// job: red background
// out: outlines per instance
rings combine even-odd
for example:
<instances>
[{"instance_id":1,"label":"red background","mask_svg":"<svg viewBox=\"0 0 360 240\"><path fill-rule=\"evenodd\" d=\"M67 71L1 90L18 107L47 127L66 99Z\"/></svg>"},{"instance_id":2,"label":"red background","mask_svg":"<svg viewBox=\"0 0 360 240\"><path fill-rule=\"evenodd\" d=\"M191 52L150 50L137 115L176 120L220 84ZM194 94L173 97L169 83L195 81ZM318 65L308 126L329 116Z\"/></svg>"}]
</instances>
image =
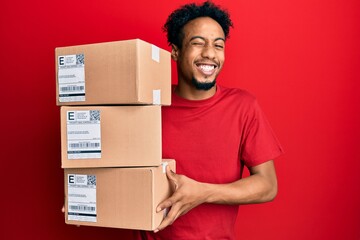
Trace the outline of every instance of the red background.
<instances>
[{"instance_id":1,"label":"red background","mask_svg":"<svg viewBox=\"0 0 360 240\"><path fill-rule=\"evenodd\" d=\"M286 152L276 163L279 180L279 195L273 203L240 207L237 231L240 239L293 239L360 239L360 166L359 145L360 101L358 91L360 84L360 2L356 0L335 0L271 1L263 0L241 1L220 0L216 2L230 10L235 27L226 46L226 65L218 80L222 85L245 88L257 96ZM143 0L126 2L112 0L64 1L15 1L6 0L1 2L0 27L1 50L0 54L2 155L1 176L1 224L0 239L128 239L130 233L125 230L101 228L77 227L65 224L63 215L60 210L63 203L63 172L60 166L60 134L59 109L55 104L55 70L54 47L139 38L169 50L161 27L170 11L187 1L155 1Z\"/></svg>"}]
</instances>

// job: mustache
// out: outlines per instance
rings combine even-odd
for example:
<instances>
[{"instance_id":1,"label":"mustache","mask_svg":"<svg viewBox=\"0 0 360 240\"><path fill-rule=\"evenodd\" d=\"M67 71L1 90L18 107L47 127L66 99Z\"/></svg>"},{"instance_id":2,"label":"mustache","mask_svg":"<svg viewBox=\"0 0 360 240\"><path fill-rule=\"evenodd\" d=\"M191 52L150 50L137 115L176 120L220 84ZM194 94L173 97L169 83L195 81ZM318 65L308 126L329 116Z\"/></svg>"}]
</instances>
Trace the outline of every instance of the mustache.
<instances>
[{"instance_id":1,"label":"mustache","mask_svg":"<svg viewBox=\"0 0 360 240\"><path fill-rule=\"evenodd\" d=\"M197 65L204 64L209 65L213 65L217 67L221 66L220 65L220 62L216 61L217 60L203 59L198 59L200 60L196 60L194 63Z\"/></svg>"}]
</instances>

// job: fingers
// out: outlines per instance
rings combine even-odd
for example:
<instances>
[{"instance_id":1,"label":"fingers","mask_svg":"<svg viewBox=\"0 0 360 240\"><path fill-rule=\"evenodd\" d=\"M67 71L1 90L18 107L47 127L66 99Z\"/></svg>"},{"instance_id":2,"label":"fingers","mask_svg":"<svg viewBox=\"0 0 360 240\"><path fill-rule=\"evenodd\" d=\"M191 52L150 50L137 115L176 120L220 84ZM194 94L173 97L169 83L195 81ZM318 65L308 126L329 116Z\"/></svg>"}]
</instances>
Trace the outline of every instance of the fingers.
<instances>
[{"instance_id":1,"label":"fingers","mask_svg":"<svg viewBox=\"0 0 360 240\"><path fill-rule=\"evenodd\" d=\"M177 174L172 171L168 165L166 168L166 173L169 180L170 184L174 188L173 191L174 191L173 195L159 204L155 212L160 212L167 208L170 208L170 210L159 226L159 227L154 230L155 233L165 228L170 225L180 216L184 214L193 208L194 204L192 204L191 196L194 195L191 191L193 183L186 176Z\"/></svg>"},{"instance_id":2,"label":"fingers","mask_svg":"<svg viewBox=\"0 0 360 240\"><path fill-rule=\"evenodd\" d=\"M173 208L176 203L179 203L181 196L175 192L172 196L160 203L156 209L156 211L157 213L167 208Z\"/></svg>"},{"instance_id":3,"label":"fingers","mask_svg":"<svg viewBox=\"0 0 360 240\"><path fill-rule=\"evenodd\" d=\"M65 214L65 206L63 205L61 210L63 214L64 212ZM78 227L80 227L80 225L75 225Z\"/></svg>"},{"instance_id":4,"label":"fingers","mask_svg":"<svg viewBox=\"0 0 360 240\"><path fill-rule=\"evenodd\" d=\"M170 197L169 199L167 199L160 203L156 209L156 211L157 213L161 211L166 208L170 208L172 206L173 202Z\"/></svg>"},{"instance_id":5,"label":"fingers","mask_svg":"<svg viewBox=\"0 0 360 240\"><path fill-rule=\"evenodd\" d=\"M175 173L173 172L169 166L167 166L166 169L166 173L173 191L173 195L169 198L160 203L156 209L156 212L159 212L166 208L168 208L172 207L173 203L174 203L178 200L177 199L175 191L179 188L178 181L179 176Z\"/></svg>"},{"instance_id":6,"label":"fingers","mask_svg":"<svg viewBox=\"0 0 360 240\"><path fill-rule=\"evenodd\" d=\"M166 166L166 174L169 180L175 183L176 185L177 181L177 174L172 171L170 167L171 166Z\"/></svg>"},{"instance_id":7,"label":"fingers","mask_svg":"<svg viewBox=\"0 0 360 240\"><path fill-rule=\"evenodd\" d=\"M163 220L159 226L154 231L154 233L156 233L161 230L162 230L173 223L181 214L180 208L181 208L179 204L175 205L173 205L171 209L167 215Z\"/></svg>"},{"instance_id":8,"label":"fingers","mask_svg":"<svg viewBox=\"0 0 360 240\"><path fill-rule=\"evenodd\" d=\"M177 176L173 171L172 172L169 166L167 166L166 171L167 176L170 181L173 186L174 184L174 192L172 196L160 203L156 209L156 212L159 212L167 208L170 209L166 216L161 223L154 231L154 234L170 225L180 216L181 212L180 213L181 204L178 203L180 195L179 197L175 192L178 187L178 183Z\"/></svg>"}]
</instances>

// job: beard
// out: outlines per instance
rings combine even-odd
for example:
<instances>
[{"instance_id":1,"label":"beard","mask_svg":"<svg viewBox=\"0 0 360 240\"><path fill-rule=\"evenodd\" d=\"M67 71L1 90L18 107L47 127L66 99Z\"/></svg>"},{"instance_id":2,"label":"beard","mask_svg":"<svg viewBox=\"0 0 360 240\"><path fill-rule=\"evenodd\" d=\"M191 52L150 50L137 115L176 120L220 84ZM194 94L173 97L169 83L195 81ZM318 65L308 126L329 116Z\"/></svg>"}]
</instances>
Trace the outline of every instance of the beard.
<instances>
[{"instance_id":1,"label":"beard","mask_svg":"<svg viewBox=\"0 0 360 240\"><path fill-rule=\"evenodd\" d=\"M216 83L216 79L212 80L214 81L208 82L201 82L197 80L197 79L193 77L192 79L192 83L198 91L199 90L203 90L205 91L209 90L213 87L214 87Z\"/></svg>"}]
</instances>

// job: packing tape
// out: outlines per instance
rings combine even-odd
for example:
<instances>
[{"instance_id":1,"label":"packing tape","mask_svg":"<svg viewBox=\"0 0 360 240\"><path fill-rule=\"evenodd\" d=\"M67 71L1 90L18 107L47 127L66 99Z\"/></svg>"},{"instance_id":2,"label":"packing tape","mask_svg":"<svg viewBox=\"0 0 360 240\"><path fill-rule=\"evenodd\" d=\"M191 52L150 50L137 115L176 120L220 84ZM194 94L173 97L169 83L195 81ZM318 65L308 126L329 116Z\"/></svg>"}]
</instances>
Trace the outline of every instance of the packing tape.
<instances>
[{"instance_id":1,"label":"packing tape","mask_svg":"<svg viewBox=\"0 0 360 240\"><path fill-rule=\"evenodd\" d=\"M153 104L156 105L160 105L161 103L161 90L159 89L155 89L157 90L153 90Z\"/></svg>"},{"instance_id":2,"label":"packing tape","mask_svg":"<svg viewBox=\"0 0 360 240\"><path fill-rule=\"evenodd\" d=\"M160 51L159 47L158 47L154 45L152 45L152 60L153 60L159 63L160 61Z\"/></svg>"},{"instance_id":3,"label":"packing tape","mask_svg":"<svg viewBox=\"0 0 360 240\"><path fill-rule=\"evenodd\" d=\"M166 166L168 166L168 162L162 162L162 167L163 173L166 173Z\"/></svg>"}]
</instances>

